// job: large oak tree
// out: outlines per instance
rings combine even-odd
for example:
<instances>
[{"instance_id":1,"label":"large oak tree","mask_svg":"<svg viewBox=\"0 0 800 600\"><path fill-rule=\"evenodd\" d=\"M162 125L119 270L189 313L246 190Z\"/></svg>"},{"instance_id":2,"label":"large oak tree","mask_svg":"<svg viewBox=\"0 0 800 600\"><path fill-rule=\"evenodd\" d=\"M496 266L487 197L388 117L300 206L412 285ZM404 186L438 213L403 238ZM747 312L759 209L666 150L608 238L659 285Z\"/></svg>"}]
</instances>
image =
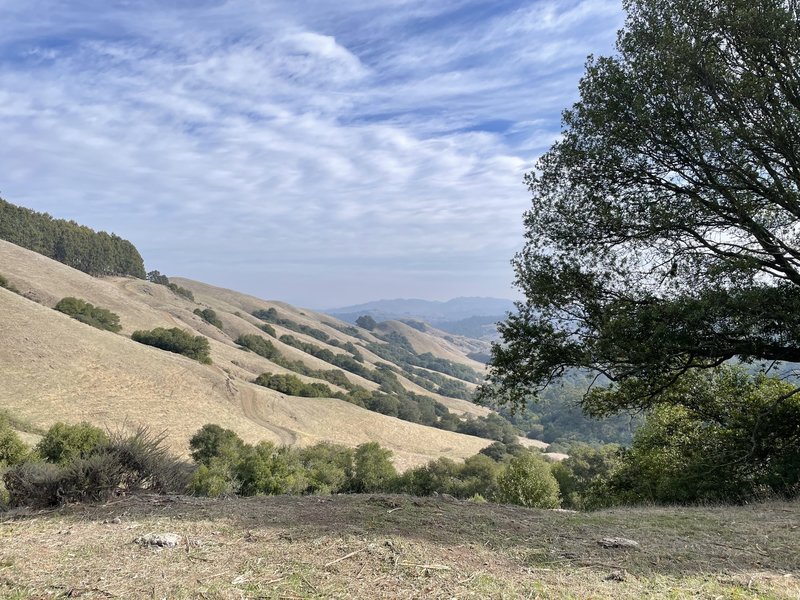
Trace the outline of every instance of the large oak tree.
<instances>
[{"instance_id":1,"label":"large oak tree","mask_svg":"<svg viewBox=\"0 0 800 600\"><path fill-rule=\"evenodd\" d=\"M800 362L800 29L800 12L796 0L625 0L627 20L618 37L616 56L588 59L578 102L563 114L563 135L526 178L534 205L525 217L526 245L514 260L518 286L527 298L500 328L504 343L495 346L490 383L497 399L518 405L570 368L584 368L603 375L626 394L604 394L595 412L651 405L687 371L712 367L730 359Z\"/></svg>"}]
</instances>

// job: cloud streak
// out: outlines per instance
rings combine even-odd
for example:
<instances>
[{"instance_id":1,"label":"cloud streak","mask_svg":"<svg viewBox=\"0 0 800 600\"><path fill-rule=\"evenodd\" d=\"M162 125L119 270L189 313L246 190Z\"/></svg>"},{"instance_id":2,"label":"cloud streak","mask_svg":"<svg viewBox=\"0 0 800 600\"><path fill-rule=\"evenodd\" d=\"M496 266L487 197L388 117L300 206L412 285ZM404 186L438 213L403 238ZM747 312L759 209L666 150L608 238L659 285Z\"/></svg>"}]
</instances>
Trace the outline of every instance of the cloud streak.
<instances>
[{"instance_id":1,"label":"cloud streak","mask_svg":"<svg viewBox=\"0 0 800 600\"><path fill-rule=\"evenodd\" d=\"M512 275L507 262L521 243L521 214L529 202L520 178L559 133L559 111L573 102L586 54L610 52L621 17L619 4L602 0L563 2L385 1L379 6L372 2L129 2L13 0L0 7L0 189L8 200L129 237L142 252L149 267L310 306L327 306L393 296L509 295Z\"/></svg>"}]
</instances>

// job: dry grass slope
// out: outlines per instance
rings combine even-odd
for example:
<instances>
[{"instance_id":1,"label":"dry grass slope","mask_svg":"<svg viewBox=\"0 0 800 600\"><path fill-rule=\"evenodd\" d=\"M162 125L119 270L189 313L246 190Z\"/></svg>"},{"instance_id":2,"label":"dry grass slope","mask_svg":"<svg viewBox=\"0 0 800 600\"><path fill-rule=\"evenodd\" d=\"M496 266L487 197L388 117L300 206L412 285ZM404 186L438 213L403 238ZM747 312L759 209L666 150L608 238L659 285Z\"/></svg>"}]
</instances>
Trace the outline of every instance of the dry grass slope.
<instances>
[{"instance_id":1,"label":"dry grass slope","mask_svg":"<svg viewBox=\"0 0 800 600\"><path fill-rule=\"evenodd\" d=\"M471 456L490 443L486 440L425 427L374 413L339 400L289 397L250 383L261 371L285 372L286 370L254 354L240 351L232 341L241 333L261 333L250 311L273 306L291 319L322 330L340 341L358 341L325 324L334 321L329 317L179 278L178 284L193 290L198 304L189 302L161 286L126 278L97 279L9 243L0 241L0 270L26 297L0 290L0 406L44 429L58 420L70 422L85 420L113 428L143 424L168 432L172 449L185 455L189 437L205 423L212 422L233 429L249 442L265 439L276 442L306 445L325 440L352 445L374 440L394 451L397 466L403 470L441 456L457 459ZM135 343L126 337L134 330L177 326L209 337L214 364L208 367L183 357ZM122 335L99 331L48 308L70 294L119 314L123 327ZM284 355L318 369L328 369L332 366L273 339ZM222 332L191 313L201 305L215 309L225 324ZM454 411L484 414L487 410L459 400L441 399ZM350 381L374 390L375 384L352 374ZM320 345L315 339L276 327L280 331Z\"/></svg>"}]
</instances>

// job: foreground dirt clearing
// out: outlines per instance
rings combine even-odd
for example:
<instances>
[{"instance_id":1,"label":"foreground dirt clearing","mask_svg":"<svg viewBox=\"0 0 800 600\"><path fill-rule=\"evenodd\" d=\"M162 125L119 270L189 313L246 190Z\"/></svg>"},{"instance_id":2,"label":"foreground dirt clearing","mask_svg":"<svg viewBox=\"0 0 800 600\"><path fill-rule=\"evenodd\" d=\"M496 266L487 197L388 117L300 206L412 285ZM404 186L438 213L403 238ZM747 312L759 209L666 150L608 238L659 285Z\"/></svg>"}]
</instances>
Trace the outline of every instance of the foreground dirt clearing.
<instances>
[{"instance_id":1,"label":"foreground dirt clearing","mask_svg":"<svg viewBox=\"0 0 800 600\"><path fill-rule=\"evenodd\" d=\"M280 497L220 500L140 497L100 506L74 505L52 512L0 514L0 597L14 598L398 598L800 598L800 503L775 503L737 508L635 509L586 514L562 513L433 498L368 496ZM148 547L134 541L145 534L170 532L179 535L177 548ZM603 548L597 541L607 537L626 537L640 542L639 549Z\"/></svg>"}]
</instances>

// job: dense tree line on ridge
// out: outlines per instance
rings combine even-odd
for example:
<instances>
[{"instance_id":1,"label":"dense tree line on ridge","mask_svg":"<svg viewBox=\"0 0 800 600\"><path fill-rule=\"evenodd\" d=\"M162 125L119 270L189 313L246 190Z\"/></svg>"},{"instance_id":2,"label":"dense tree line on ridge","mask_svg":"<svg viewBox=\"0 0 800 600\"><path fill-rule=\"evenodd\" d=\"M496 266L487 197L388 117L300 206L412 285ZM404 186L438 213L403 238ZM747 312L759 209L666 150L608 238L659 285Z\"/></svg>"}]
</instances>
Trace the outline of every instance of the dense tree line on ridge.
<instances>
[{"instance_id":1,"label":"dense tree line on ridge","mask_svg":"<svg viewBox=\"0 0 800 600\"><path fill-rule=\"evenodd\" d=\"M132 243L113 234L98 232L72 221L54 218L49 215L14 205L0 198L0 238L94 276L129 276L144 279L146 274L142 257Z\"/></svg>"}]
</instances>

